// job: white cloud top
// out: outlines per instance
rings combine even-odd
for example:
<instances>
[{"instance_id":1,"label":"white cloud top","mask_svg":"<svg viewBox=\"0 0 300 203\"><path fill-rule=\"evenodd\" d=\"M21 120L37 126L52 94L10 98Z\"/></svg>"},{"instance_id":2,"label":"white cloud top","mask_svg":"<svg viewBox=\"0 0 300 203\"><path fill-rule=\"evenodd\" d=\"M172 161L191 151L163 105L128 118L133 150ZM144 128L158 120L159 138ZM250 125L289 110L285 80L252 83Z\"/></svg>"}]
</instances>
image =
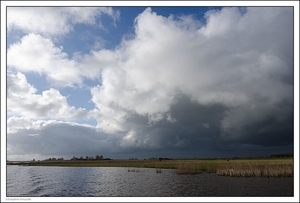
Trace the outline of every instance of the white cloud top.
<instances>
[{"instance_id":1,"label":"white cloud top","mask_svg":"<svg viewBox=\"0 0 300 203\"><path fill-rule=\"evenodd\" d=\"M11 66L20 71L25 72L36 72L40 74L46 74L48 79L53 85L58 86L71 86L75 83L81 84L80 71L76 66L76 61L68 59L68 55L66 53L62 52L62 48L55 47L51 40L36 34L30 34L23 37L20 43L17 43L10 46L7 53L7 65Z\"/></svg>"},{"instance_id":2,"label":"white cloud top","mask_svg":"<svg viewBox=\"0 0 300 203\"><path fill-rule=\"evenodd\" d=\"M19 29L27 33L36 33L45 35L49 36L56 35L64 35L73 30L73 25L79 23L95 25L102 27L101 22L96 22L95 18L105 14L111 17L115 22L119 17L119 13L112 10L112 8L104 7L8 7L7 14L7 23L8 31L11 31L13 29Z\"/></svg>"},{"instance_id":3,"label":"white cloud top","mask_svg":"<svg viewBox=\"0 0 300 203\"><path fill-rule=\"evenodd\" d=\"M66 97L62 96L58 90L52 88L48 90L43 91L42 94L36 94L36 89L29 84L27 82L25 75L21 73L17 73L16 75L12 74L7 74L7 87L8 85L7 94L7 99L8 109L14 113L24 116L26 118L38 119L45 118L63 119L64 120L69 119L73 119L77 117L84 117L87 113L85 109L82 108L76 109L72 106L69 106L67 103ZM10 125L7 126L10 127Z\"/></svg>"}]
</instances>

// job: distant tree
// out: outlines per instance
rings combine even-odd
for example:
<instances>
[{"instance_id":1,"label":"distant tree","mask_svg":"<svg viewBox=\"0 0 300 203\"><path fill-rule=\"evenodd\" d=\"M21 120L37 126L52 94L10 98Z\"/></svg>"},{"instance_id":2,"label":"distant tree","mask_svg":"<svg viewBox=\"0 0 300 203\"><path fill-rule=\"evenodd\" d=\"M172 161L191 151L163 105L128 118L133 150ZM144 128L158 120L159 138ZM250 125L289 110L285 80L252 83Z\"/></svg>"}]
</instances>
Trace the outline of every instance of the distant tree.
<instances>
[{"instance_id":1,"label":"distant tree","mask_svg":"<svg viewBox=\"0 0 300 203\"><path fill-rule=\"evenodd\" d=\"M98 160L105 158L101 155L99 156L100 155L96 155L95 159Z\"/></svg>"},{"instance_id":2,"label":"distant tree","mask_svg":"<svg viewBox=\"0 0 300 203\"><path fill-rule=\"evenodd\" d=\"M79 159L82 160L83 160L83 159L82 155Z\"/></svg>"},{"instance_id":3,"label":"distant tree","mask_svg":"<svg viewBox=\"0 0 300 203\"><path fill-rule=\"evenodd\" d=\"M90 159L88 158L90 157L86 156L86 160Z\"/></svg>"},{"instance_id":4,"label":"distant tree","mask_svg":"<svg viewBox=\"0 0 300 203\"><path fill-rule=\"evenodd\" d=\"M35 161L35 159L32 160Z\"/></svg>"}]
</instances>

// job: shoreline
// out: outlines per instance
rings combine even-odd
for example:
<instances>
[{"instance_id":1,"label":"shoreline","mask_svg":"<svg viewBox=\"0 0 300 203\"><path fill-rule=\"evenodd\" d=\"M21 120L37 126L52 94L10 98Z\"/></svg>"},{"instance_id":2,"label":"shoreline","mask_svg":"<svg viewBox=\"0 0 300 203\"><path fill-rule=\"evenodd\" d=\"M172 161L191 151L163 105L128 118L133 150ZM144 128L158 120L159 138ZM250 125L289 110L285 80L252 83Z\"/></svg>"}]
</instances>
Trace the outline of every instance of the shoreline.
<instances>
[{"instance_id":1,"label":"shoreline","mask_svg":"<svg viewBox=\"0 0 300 203\"><path fill-rule=\"evenodd\" d=\"M47 166L70 167L116 167L139 168L156 168L156 171L161 171L161 169L175 169L177 174L195 174L205 172L216 173L220 176L243 177L293 177L294 170L293 169L293 158L271 158L269 159L236 159L232 160L220 159L182 159L160 160L71 160L49 161L18 161L7 162L7 165L32 166Z\"/></svg>"}]
</instances>

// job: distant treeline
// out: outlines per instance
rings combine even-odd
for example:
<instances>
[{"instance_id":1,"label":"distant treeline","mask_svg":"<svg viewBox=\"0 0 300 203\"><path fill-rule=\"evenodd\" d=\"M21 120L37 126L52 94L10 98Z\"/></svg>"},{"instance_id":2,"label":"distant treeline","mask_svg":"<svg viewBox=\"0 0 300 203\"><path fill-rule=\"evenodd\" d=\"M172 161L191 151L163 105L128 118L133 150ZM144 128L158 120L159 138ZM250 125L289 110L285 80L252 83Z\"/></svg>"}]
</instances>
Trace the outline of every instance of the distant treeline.
<instances>
[{"instance_id":1,"label":"distant treeline","mask_svg":"<svg viewBox=\"0 0 300 203\"><path fill-rule=\"evenodd\" d=\"M159 157L161 158L157 158L151 157L153 158L148 158L148 160L160 160L158 161L165 160L185 160L183 159L192 160L221 160L228 159L226 160L245 159L259 159L278 158L289 158L293 157L293 153L281 153L279 154L273 154L269 156L250 157L231 157L213 158L208 157L206 158L165 158ZM91 156L82 157L84 156L78 157L74 156L70 159L71 161L78 160L113 160L109 158L105 158L101 155L97 155L94 157L89 157ZM53 158L46 159L43 161L62 161L66 159L62 158L57 158L53 157ZM140 160L137 158L129 158L129 160ZM144 160L147 160L145 157ZM35 159L32 160L35 161Z\"/></svg>"},{"instance_id":2,"label":"distant treeline","mask_svg":"<svg viewBox=\"0 0 300 203\"><path fill-rule=\"evenodd\" d=\"M284 153L280 154L274 154L270 156L272 157L293 157L293 153Z\"/></svg>"},{"instance_id":3,"label":"distant treeline","mask_svg":"<svg viewBox=\"0 0 300 203\"><path fill-rule=\"evenodd\" d=\"M83 156L79 157L74 156L70 159L71 161L74 160L113 160L109 158L105 158L101 155L96 155L95 158L93 157L88 156L84 157ZM59 158L53 157L51 158L46 159L43 161L62 161L66 159L62 158ZM31 160L34 161L35 161L35 159ZM39 159L38 161L40 161Z\"/></svg>"},{"instance_id":4,"label":"distant treeline","mask_svg":"<svg viewBox=\"0 0 300 203\"><path fill-rule=\"evenodd\" d=\"M96 155L95 158L93 157L86 156L84 159L82 156L78 158L79 157L72 156L74 157L69 160L112 160L109 158L105 158L101 155Z\"/></svg>"}]
</instances>

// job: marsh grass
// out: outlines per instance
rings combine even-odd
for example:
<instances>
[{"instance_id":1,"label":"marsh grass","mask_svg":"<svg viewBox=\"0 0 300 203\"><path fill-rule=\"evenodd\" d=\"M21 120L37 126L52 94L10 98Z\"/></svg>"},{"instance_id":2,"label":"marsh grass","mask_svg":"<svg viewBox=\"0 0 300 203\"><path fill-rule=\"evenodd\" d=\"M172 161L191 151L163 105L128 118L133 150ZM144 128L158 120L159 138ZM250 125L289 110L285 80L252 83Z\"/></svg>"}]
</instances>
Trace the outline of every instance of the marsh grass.
<instances>
[{"instance_id":1,"label":"marsh grass","mask_svg":"<svg viewBox=\"0 0 300 203\"><path fill-rule=\"evenodd\" d=\"M269 159L239 159L226 161L226 159L199 159L167 160L114 160L106 161L108 160L94 161L71 161L67 160L63 161L50 161L30 162L29 165L34 166L57 166L80 167L127 167L129 172L138 172L140 168L155 168L157 173L162 173L162 169L176 169L176 174L195 174L203 172L207 172L216 173L221 176L246 177L293 177L293 158L271 158ZM23 165L28 164L28 162L24 162ZM22 166L22 163L17 164Z\"/></svg>"},{"instance_id":2,"label":"marsh grass","mask_svg":"<svg viewBox=\"0 0 300 203\"><path fill-rule=\"evenodd\" d=\"M188 164L184 163L179 163L177 166L177 174L194 174L201 173L201 171L197 164L191 163Z\"/></svg>"},{"instance_id":3,"label":"marsh grass","mask_svg":"<svg viewBox=\"0 0 300 203\"><path fill-rule=\"evenodd\" d=\"M183 160L179 160L176 166L177 172L177 174L195 174L203 172L216 172L221 162L224 162L221 160Z\"/></svg>"}]
</instances>

